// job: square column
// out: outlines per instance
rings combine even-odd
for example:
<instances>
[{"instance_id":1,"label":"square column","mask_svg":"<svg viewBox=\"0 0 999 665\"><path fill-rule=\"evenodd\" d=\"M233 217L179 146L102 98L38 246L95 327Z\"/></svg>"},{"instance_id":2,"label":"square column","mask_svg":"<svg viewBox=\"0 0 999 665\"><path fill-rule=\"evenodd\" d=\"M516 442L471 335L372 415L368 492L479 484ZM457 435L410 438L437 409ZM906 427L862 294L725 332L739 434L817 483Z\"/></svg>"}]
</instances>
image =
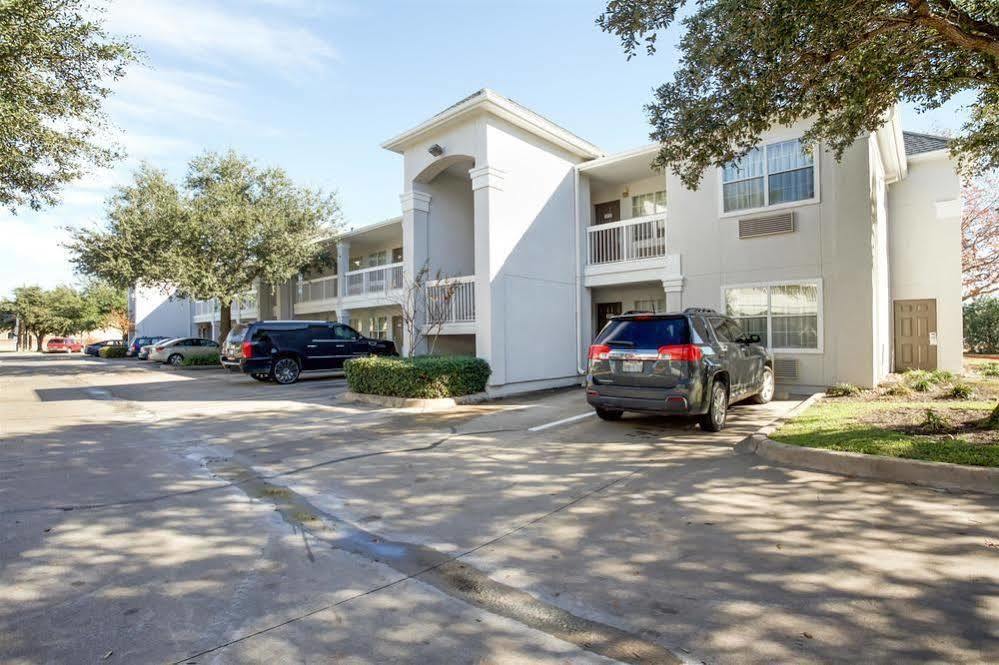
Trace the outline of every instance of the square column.
<instances>
[{"instance_id":1,"label":"square column","mask_svg":"<svg viewBox=\"0 0 999 665\"><path fill-rule=\"evenodd\" d=\"M347 273L350 269L350 242L345 240L340 240L337 244L337 264L336 268L337 280L337 294L339 298L344 298L347 294Z\"/></svg>"},{"instance_id":2,"label":"square column","mask_svg":"<svg viewBox=\"0 0 999 665\"><path fill-rule=\"evenodd\" d=\"M474 213L475 314L476 318L476 355L489 362L492 372L489 385L502 385L506 383L505 346L504 329L505 293L499 273L503 257L499 255L499 244L493 240L498 231L495 227L501 218L503 186L505 171L487 165L469 170L472 182Z\"/></svg>"},{"instance_id":3,"label":"square column","mask_svg":"<svg viewBox=\"0 0 999 665\"><path fill-rule=\"evenodd\" d=\"M413 301L402 304L407 308L412 308L416 327L422 326L425 319L423 293L414 293L412 289L417 272L429 265L429 219L431 195L418 191L410 191L401 195L403 218L402 226L403 232L403 289ZM402 342L402 355L409 355L413 340L405 338ZM414 350L417 354L427 352L424 344Z\"/></svg>"},{"instance_id":4,"label":"square column","mask_svg":"<svg viewBox=\"0 0 999 665\"><path fill-rule=\"evenodd\" d=\"M666 256L666 270L662 282L665 293L666 307L666 312L677 312L683 309L682 295L684 278L681 269L681 260L679 254L671 254Z\"/></svg>"}]
</instances>

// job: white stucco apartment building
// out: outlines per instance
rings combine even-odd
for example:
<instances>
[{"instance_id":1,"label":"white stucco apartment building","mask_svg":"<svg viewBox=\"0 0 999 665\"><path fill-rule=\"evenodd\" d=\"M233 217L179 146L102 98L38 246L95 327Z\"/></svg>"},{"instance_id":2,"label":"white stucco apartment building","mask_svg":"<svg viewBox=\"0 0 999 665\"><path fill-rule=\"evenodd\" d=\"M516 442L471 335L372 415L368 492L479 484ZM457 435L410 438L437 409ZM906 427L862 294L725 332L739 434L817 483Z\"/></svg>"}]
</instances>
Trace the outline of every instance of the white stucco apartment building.
<instances>
[{"instance_id":1,"label":"white stucco apartment building","mask_svg":"<svg viewBox=\"0 0 999 665\"><path fill-rule=\"evenodd\" d=\"M809 154L798 143L806 125L775 128L739 164L707 171L698 190L689 190L673 175L652 170L655 145L610 155L531 110L485 88L382 144L402 158L401 217L350 232L340 239L336 269L272 288L263 284L247 297L237 317L347 320L364 334L403 341L398 301L401 286L423 265L459 282L436 351L479 355L492 365L490 391L499 394L577 383L585 367L587 346L609 316L629 310L675 311L688 307L711 307L735 317L774 351L778 382L793 390L846 382L870 387L895 368L919 367L960 370L962 349L960 230L960 183L943 138L903 132L896 113L875 133L859 137L838 162L820 146ZM194 303L192 328L210 335L218 315L210 303Z\"/></svg>"}]
</instances>

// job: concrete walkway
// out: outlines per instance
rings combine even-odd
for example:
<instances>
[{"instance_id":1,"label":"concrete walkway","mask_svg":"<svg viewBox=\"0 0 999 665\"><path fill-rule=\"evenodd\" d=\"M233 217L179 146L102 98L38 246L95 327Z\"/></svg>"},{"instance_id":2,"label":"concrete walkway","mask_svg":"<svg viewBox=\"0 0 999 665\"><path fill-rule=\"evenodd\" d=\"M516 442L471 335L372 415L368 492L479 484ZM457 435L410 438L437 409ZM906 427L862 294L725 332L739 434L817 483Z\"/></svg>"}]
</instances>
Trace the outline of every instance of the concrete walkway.
<instances>
[{"instance_id":1,"label":"concrete walkway","mask_svg":"<svg viewBox=\"0 0 999 665\"><path fill-rule=\"evenodd\" d=\"M734 444L793 404L735 407L731 428L711 436L683 421L640 417L609 424L588 416L534 432L533 428L587 413L579 391L565 391L429 414L399 414L339 402L343 380L313 380L283 387L217 373L180 374L142 364L3 354L0 361L0 595L14 602L0 603L0 662L271 662L428 663L771 662L994 662L999 660L999 539L995 498L875 483L764 465L757 457L733 453Z\"/></svg>"}]
</instances>

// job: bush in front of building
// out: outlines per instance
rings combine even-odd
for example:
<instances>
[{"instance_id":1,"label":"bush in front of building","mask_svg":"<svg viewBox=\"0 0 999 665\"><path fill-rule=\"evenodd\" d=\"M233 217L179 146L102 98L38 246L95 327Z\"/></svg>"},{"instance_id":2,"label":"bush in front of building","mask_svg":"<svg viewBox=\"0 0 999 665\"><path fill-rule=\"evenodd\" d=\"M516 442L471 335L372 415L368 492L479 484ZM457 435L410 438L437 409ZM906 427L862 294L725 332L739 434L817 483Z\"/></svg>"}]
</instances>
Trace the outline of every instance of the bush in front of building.
<instances>
[{"instance_id":1,"label":"bush in front of building","mask_svg":"<svg viewBox=\"0 0 999 665\"><path fill-rule=\"evenodd\" d=\"M966 304L964 308L964 339L966 349L973 353L999 353L999 298L991 297L989 298L982 298Z\"/></svg>"},{"instance_id":2,"label":"bush in front of building","mask_svg":"<svg viewBox=\"0 0 999 665\"><path fill-rule=\"evenodd\" d=\"M99 349L98 353L100 358L122 358L126 357L126 347L122 346L107 346Z\"/></svg>"},{"instance_id":3,"label":"bush in front of building","mask_svg":"<svg viewBox=\"0 0 999 665\"><path fill-rule=\"evenodd\" d=\"M421 399L456 397L484 391L491 371L487 362L479 358L464 356L424 356L413 358L381 357L374 356L349 360L345 366L346 378L350 390L357 393Z\"/></svg>"},{"instance_id":4,"label":"bush in front of building","mask_svg":"<svg viewBox=\"0 0 999 665\"><path fill-rule=\"evenodd\" d=\"M181 364L186 367L195 366L216 366L220 365L220 355L216 353L202 356L188 357L184 358Z\"/></svg>"}]
</instances>

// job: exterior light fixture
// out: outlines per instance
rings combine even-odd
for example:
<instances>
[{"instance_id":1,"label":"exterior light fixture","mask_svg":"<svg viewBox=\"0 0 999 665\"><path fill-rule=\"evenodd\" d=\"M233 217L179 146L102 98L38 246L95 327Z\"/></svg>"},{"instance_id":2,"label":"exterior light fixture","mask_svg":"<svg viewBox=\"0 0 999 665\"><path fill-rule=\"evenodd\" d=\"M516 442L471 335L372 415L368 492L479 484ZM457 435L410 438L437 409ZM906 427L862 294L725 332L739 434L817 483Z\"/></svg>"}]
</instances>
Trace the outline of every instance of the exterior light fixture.
<instances>
[{"instance_id":1,"label":"exterior light fixture","mask_svg":"<svg viewBox=\"0 0 999 665\"><path fill-rule=\"evenodd\" d=\"M428 152L434 157L440 157L444 152L444 148L438 144L435 143L428 148Z\"/></svg>"}]
</instances>

